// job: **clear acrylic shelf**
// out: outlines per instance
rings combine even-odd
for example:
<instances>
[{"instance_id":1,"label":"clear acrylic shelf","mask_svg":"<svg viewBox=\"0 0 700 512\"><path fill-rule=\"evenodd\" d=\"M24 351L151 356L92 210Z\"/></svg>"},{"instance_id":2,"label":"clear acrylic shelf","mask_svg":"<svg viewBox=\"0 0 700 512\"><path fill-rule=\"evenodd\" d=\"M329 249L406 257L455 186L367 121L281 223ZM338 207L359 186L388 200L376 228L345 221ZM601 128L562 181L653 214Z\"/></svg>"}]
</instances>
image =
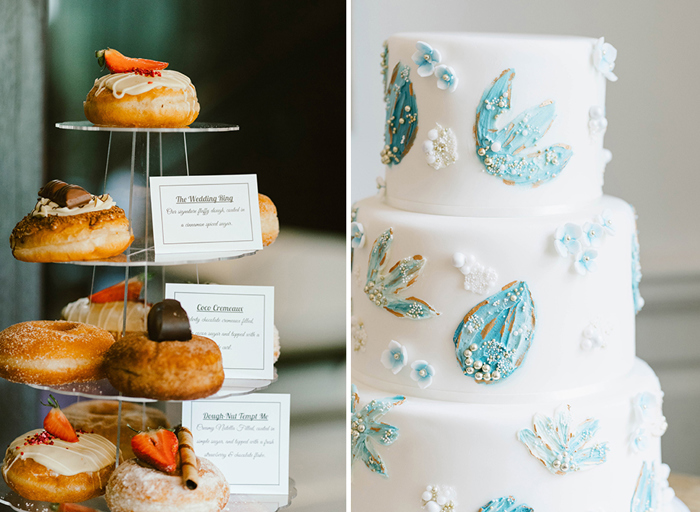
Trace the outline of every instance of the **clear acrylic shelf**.
<instances>
[{"instance_id":1,"label":"clear acrylic shelf","mask_svg":"<svg viewBox=\"0 0 700 512\"><path fill-rule=\"evenodd\" d=\"M88 121L56 122L55 126L60 129L84 131L128 132L131 133L208 133L238 131L240 126L220 123L212 123L196 122L187 127L177 128L146 128L101 126L95 125Z\"/></svg>"},{"instance_id":2,"label":"clear acrylic shelf","mask_svg":"<svg viewBox=\"0 0 700 512\"><path fill-rule=\"evenodd\" d=\"M144 239L137 239L124 253L110 258L98 260L64 262L70 264L88 266L108 266L119 267L152 265L157 266L192 264L236 259L255 254L257 251L206 252L198 253L156 254L153 245L149 244L148 248L145 247Z\"/></svg>"},{"instance_id":3,"label":"clear acrylic shelf","mask_svg":"<svg viewBox=\"0 0 700 512\"><path fill-rule=\"evenodd\" d=\"M134 397L124 396L111 385L107 379L96 381L68 384L56 386L45 386L33 384L28 385L33 388L60 394L95 399L109 399L140 403L149 402L155 402L156 400L140 397ZM206 399L220 399L248 394L268 388L271 384L277 380L277 371L275 367L273 380L259 379L225 379L222 388L216 393ZM178 400L169 400L173 403Z\"/></svg>"},{"instance_id":4,"label":"clear acrylic shelf","mask_svg":"<svg viewBox=\"0 0 700 512\"><path fill-rule=\"evenodd\" d=\"M227 505L222 512L275 512L290 505L292 501L297 495L294 479L289 478L289 493L285 495L257 495L231 494ZM0 479L0 504L6 505L18 512L54 512L54 504L46 502L28 500L19 495L9 488L4 480ZM103 496L79 503L80 505L92 509L96 512L110 512Z\"/></svg>"}]
</instances>

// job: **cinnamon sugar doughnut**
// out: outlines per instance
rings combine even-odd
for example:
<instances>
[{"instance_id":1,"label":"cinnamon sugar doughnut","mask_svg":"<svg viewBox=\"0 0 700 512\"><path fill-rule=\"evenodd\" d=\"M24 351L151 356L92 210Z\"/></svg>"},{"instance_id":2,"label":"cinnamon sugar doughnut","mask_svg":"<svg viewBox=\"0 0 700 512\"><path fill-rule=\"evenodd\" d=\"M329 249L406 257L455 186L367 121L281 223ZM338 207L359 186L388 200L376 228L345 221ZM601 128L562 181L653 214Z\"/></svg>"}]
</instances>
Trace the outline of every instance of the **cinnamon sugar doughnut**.
<instances>
[{"instance_id":1,"label":"cinnamon sugar doughnut","mask_svg":"<svg viewBox=\"0 0 700 512\"><path fill-rule=\"evenodd\" d=\"M2 475L9 487L26 499L50 502L80 502L103 494L108 480L114 469L116 457L116 447L109 441L100 435L88 433L78 433L78 441L73 443L64 441L52 436L42 429L36 429L16 438L7 449L2 470Z\"/></svg>"},{"instance_id":2,"label":"cinnamon sugar doughnut","mask_svg":"<svg viewBox=\"0 0 700 512\"><path fill-rule=\"evenodd\" d=\"M275 241L279 233L279 220L278 220L276 207L269 197L262 194L258 194L263 243L264 247L268 246Z\"/></svg>"},{"instance_id":3,"label":"cinnamon sugar doughnut","mask_svg":"<svg viewBox=\"0 0 700 512\"><path fill-rule=\"evenodd\" d=\"M126 395L161 400L189 400L207 397L217 392L223 384L224 376L222 356L218 346L212 339L195 335L189 341L164 341L158 342L150 340L146 332L128 332L106 352L104 366L107 377L113 386Z\"/></svg>"},{"instance_id":4,"label":"cinnamon sugar doughnut","mask_svg":"<svg viewBox=\"0 0 700 512\"><path fill-rule=\"evenodd\" d=\"M152 468L137 459L131 459L120 465L109 480L106 491L105 498L111 512L169 512L175 510L179 512L219 512L227 505L230 495L230 490L225 478L219 469L207 459L198 457L199 484L194 491L183 486L180 470L173 474L167 474Z\"/></svg>"},{"instance_id":5,"label":"cinnamon sugar doughnut","mask_svg":"<svg viewBox=\"0 0 700 512\"><path fill-rule=\"evenodd\" d=\"M89 400L72 404L62 410L74 428L102 435L111 442L116 444L117 436L117 426L118 402L106 400ZM122 402L120 442L120 453L125 460L135 457L131 447L131 439L136 433L127 426L143 431L150 429L169 428L170 425L165 414L157 409L130 402Z\"/></svg>"},{"instance_id":6,"label":"cinnamon sugar doughnut","mask_svg":"<svg viewBox=\"0 0 700 512\"><path fill-rule=\"evenodd\" d=\"M104 377L102 366L104 354L114 342L114 337L106 330L86 324L63 321L31 321L13 325L0 332L0 377L15 382L43 385L57 385L75 382L98 380Z\"/></svg>"}]
</instances>

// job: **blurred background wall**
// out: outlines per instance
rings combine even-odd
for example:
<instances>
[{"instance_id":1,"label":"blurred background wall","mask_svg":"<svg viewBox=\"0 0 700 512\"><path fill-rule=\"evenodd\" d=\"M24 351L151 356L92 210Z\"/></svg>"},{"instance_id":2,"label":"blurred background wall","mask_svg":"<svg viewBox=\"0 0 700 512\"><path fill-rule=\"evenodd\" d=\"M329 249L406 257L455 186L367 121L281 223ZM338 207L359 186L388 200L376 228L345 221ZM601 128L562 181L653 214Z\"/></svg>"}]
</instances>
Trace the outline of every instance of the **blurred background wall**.
<instances>
[{"instance_id":1,"label":"blurred background wall","mask_svg":"<svg viewBox=\"0 0 700 512\"><path fill-rule=\"evenodd\" d=\"M665 392L664 411L670 427L662 439L663 457L674 471L700 475L700 444L695 439L700 417L700 215L698 204L700 177L696 160L690 156L699 136L700 102L696 100L700 68L700 33L697 29L700 4L691 0L626 2L621 0L544 0L481 2L470 0L352 0L351 122L352 156L352 201L376 193L375 179L384 172L378 156L383 144L384 111L380 70L382 44L392 33L410 31L458 31L563 34L605 38L619 50L615 71L620 81L607 84L606 112L609 123L604 146L612 151L613 159L607 166L604 192L622 198L637 207L642 267L644 275L640 288L647 304L637 318L637 353L655 369Z\"/></svg>"},{"instance_id":2,"label":"blurred background wall","mask_svg":"<svg viewBox=\"0 0 700 512\"><path fill-rule=\"evenodd\" d=\"M292 394L291 475L296 481L299 495L289 510L305 512L345 511L345 230L346 4L341 0L260 0L252 3L239 0L34 0L28 1L0 0L0 176L3 180L0 195L8 213L0 224L0 239L7 241L12 227L33 208L40 185L53 178L76 183L95 193L102 193L109 134L58 130L55 122L84 120L82 102L101 71L93 52L111 46L126 55L170 62L170 68L187 74L197 89L201 110L198 121L238 124L240 132L219 134L192 134L187 136L189 168L192 174L257 174L259 191L271 197L277 208L281 226L279 240L253 257L209 264L168 267L165 279L171 282L207 282L275 286L275 323L280 332L282 355L276 366L280 379L267 391ZM15 263L7 245L0 252L0 282L4 291L1 329L21 320L58 319L63 305L90 294L93 267ZM38 405L39 393L0 380L0 446L6 446L14 437L41 424L45 411ZM123 208L128 201L130 134L113 135L107 190ZM181 135L163 135L164 175L182 175L186 171ZM95 290L124 279L124 270L101 267L95 271ZM143 195L143 180L136 179L136 196Z\"/></svg>"}]
</instances>

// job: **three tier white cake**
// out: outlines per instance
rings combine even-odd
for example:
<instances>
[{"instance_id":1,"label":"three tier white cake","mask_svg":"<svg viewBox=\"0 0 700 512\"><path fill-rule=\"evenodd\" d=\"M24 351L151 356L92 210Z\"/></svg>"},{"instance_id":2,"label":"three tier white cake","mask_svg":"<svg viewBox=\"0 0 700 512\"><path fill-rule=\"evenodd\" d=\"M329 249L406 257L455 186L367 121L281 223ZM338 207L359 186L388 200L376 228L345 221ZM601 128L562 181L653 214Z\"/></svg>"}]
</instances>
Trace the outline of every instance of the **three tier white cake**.
<instances>
[{"instance_id":1,"label":"three tier white cake","mask_svg":"<svg viewBox=\"0 0 700 512\"><path fill-rule=\"evenodd\" d=\"M387 111L382 159L387 173L377 196L358 202L353 209L352 508L356 511L503 511L572 512L669 511L674 492L667 485L668 467L660 462L660 437L667 427L661 410L662 394L655 373L635 355L635 314L642 306L635 212L625 201L602 194L603 176L610 153L604 149L606 80L614 80L615 49L602 39L478 34L412 33L391 36L383 54Z\"/></svg>"}]
</instances>

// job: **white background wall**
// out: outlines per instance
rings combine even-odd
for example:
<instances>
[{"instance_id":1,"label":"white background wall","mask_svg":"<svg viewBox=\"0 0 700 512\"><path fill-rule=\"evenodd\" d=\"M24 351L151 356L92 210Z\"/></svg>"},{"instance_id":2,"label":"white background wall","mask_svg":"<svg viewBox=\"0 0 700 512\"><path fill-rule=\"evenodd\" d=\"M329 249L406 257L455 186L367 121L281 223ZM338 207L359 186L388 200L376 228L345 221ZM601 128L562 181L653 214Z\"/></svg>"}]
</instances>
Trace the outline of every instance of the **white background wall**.
<instances>
[{"instance_id":1,"label":"white background wall","mask_svg":"<svg viewBox=\"0 0 700 512\"><path fill-rule=\"evenodd\" d=\"M641 291L648 303L638 317L637 353L655 368L666 393L664 410L671 426L663 439L664 460L675 470L700 475L700 442L696 441L700 418L700 170L696 154L700 143L700 101L697 96L700 82L700 2L689 0L658 1L588 0L511 0L489 1L457 0L352 0L352 200L375 193L375 178L384 173L379 156L383 143L384 110L379 62L383 41L392 33L407 31L455 31L566 34L605 38L619 50L615 71L620 80L607 86L607 117L609 124L604 143L613 153L613 161L607 166L605 192L625 199L638 209L643 277Z\"/></svg>"}]
</instances>

